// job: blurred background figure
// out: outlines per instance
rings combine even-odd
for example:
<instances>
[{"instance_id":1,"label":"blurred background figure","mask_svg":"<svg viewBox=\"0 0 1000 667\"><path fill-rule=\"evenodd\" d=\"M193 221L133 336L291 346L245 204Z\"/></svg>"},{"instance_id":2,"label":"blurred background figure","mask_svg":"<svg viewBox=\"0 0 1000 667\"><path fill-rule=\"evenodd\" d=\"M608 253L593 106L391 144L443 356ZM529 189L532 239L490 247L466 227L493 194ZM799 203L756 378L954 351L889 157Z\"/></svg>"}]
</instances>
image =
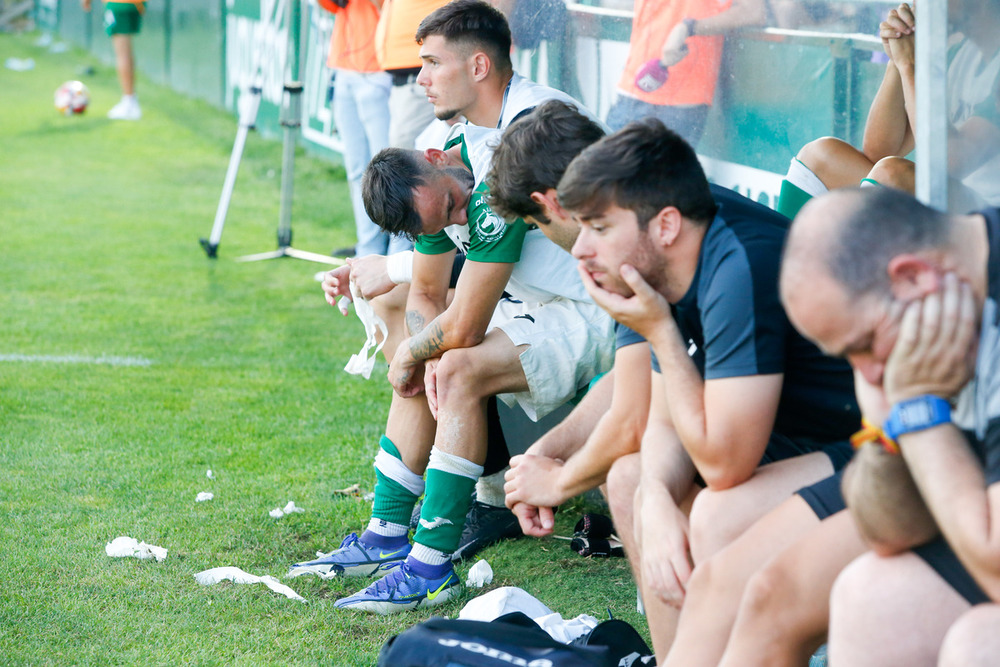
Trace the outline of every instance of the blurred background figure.
<instances>
[{"instance_id":1,"label":"blurred background figure","mask_svg":"<svg viewBox=\"0 0 1000 667\"><path fill-rule=\"evenodd\" d=\"M364 209L361 197L361 178L364 170L373 155L388 145L390 120L389 105L391 76L380 68L375 51L375 35L380 13L381 0L318 0L321 7L336 15L326 65L333 70L333 110L335 123L342 142L344 164L347 175L355 222L357 243L354 247L335 250L334 255L353 255L386 254L392 238L371 221Z\"/></svg>"},{"instance_id":2,"label":"blurred background figure","mask_svg":"<svg viewBox=\"0 0 1000 667\"><path fill-rule=\"evenodd\" d=\"M106 2L103 20L106 33L111 37L119 83L123 94L122 98L107 114L108 118L119 120L139 120L142 114L135 92L135 65L132 44L132 35L140 33L142 17L146 3L142 0L123 0L118 2ZM81 5L84 10L90 12L92 4L91 0L81 0Z\"/></svg>"},{"instance_id":3,"label":"blurred background figure","mask_svg":"<svg viewBox=\"0 0 1000 667\"><path fill-rule=\"evenodd\" d=\"M628 58L617 88L617 97L605 121L612 131L618 131L630 121L649 116L658 118L695 148L700 140L714 95L722 59L724 33L738 28L765 24L766 16L765 2L760 0L636 0Z\"/></svg>"}]
</instances>

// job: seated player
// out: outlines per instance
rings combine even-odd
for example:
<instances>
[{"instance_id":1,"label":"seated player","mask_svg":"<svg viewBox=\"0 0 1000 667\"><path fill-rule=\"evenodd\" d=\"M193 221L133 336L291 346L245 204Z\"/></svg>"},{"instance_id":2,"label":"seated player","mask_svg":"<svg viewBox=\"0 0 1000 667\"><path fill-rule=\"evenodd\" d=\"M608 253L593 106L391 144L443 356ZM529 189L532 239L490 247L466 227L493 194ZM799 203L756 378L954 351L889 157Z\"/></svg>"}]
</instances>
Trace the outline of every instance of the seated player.
<instances>
[{"instance_id":1,"label":"seated player","mask_svg":"<svg viewBox=\"0 0 1000 667\"><path fill-rule=\"evenodd\" d=\"M655 119L634 123L585 149L569 166L558 187L559 203L581 220L581 230L573 250L589 293L617 320L645 337L653 347L660 375L653 383L649 418L639 454L618 459L608 480L613 508L632 505L635 521L614 519L627 550L637 554L639 583L658 660L666 658L676 616L691 569L730 541L799 488L825 478L845 464L852 452L847 439L859 422L849 366L825 356L792 329L778 300L777 275L788 219L734 193L711 189L692 148ZM689 526L681 507L693 490L696 471L707 487L694 501Z\"/></svg>"}]
</instances>

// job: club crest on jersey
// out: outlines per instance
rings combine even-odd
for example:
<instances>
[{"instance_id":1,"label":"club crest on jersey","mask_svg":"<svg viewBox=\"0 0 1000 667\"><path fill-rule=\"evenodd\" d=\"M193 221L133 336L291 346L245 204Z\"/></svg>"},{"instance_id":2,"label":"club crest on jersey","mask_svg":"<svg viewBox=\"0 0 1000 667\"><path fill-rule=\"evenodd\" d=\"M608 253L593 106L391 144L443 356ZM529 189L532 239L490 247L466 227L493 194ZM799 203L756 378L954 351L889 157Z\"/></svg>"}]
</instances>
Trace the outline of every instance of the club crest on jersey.
<instances>
[{"instance_id":1,"label":"club crest on jersey","mask_svg":"<svg viewBox=\"0 0 1000 667\"><path fill-rule=\"evenodd\" d=\"M494 213L480 195L479 199L476 216L474 224L482 240L489 242L494 241L502 237L506 229L506 223L504 219Z\"/></svg>"}]
</instances>

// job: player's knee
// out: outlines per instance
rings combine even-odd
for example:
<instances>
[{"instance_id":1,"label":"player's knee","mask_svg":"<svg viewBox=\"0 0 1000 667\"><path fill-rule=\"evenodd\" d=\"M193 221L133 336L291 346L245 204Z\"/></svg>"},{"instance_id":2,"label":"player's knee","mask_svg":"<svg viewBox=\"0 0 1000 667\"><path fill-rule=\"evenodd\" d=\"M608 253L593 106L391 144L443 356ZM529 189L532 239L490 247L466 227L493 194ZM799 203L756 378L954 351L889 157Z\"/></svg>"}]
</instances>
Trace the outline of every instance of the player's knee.
<instances>
[{"instance_id":1,"label":"player's knee","mask_svg":"<svg viewBox=\"0 0 1000 667\"><path fill-rule=\"evenodd\" d=\"M689 535L692 555L697 563L704 561L730 543L738 536L739 532L731 520L733 510L731 501L733 496L726 491L718 492L706 489L697 495L691 509Z\"/></svg>"},{"instance_id":2,"label":"player's knee","mask_svg":"<svg viewBox=\"0 0 1000 667\"><path fill-rule=\"evenodd\" d=\"M995 631L1000 625L1000 606L990 604L974 607L951 626L946 635L940 651L938 667L984 667L995 664L1000 642Z\"/></svg>"},{"instance_id":3,"label":"player's knee","mask_svg":"<svg viewBox=\"0 0 1000 667\"><path fill-rule=\"evenodd\" d=\"M854 149L847 143L834 137L822 137L806 144L801 148L796 157L822 180L825 174L846 148Z\"/></svg>"},{"instance_id":4,"label":"player's knee","mask_svg":"<svg viewBox=\"0 0 1000 667\"><path fill-rule=\"evenodd\" d=\"M773 622L777 625L786 626L785 620L777 624L777 618L794 620L796 610L800 608L799 592L793 573L788 564L779 559L770 563L752 575L747 583L741 604L741 613L745 618L758 619L767 618L769 624Z\"/></svg>"},{"instance_id":5,"label":"player's knee","mask_svg":"<svg viewBox=\"0 0 1000 667\"><path fill-rule=\"evenodd\" d=\"M847 629L857 622L867 623L866 618L878 618L882 612L878 609L885 600L885 596L877 593L886 582L886 578L892 578L891 568L885 568L886 560L869 552L850 563L838 576L833 586L830 599L831 609L831 627L840 626Z\"/></svg>"},{"instance_id":6,"label":"player's knee","mask_svg":"<svg viewBox=\"0 0 1000 667\"><path fill-rule=\"evenodd\" d=\"M437 391L439 406L449 401L464 401L482 398L480 389L483 385L483 369L473 348L457 348L445 352L441 357L436 369L437 379Z\"/></svg>"},{"instance_id":7,"label":"player's knee","mask_svg":"<svg viewBox=\"0 0 1000 667\"><path fill-rule=\"evenodd\" d=\"M635 458L639 454L634 454L619 458L612 465L608 473L606 485L608 501L613 515L620 516L631 516L636 489L639 482L638 469Z\"/></svg>"},{"instance_id":8,"label":"player's knee","mask_svg":"<svg viewBox=\"0 0 1000 667\"><path fill-rule=\"evenodd\" d=\"M914 163L904 158L892 156L880 159L873 167L868 177L881 185L912 192L914 188Z\"/></svg>"}]
</instances>

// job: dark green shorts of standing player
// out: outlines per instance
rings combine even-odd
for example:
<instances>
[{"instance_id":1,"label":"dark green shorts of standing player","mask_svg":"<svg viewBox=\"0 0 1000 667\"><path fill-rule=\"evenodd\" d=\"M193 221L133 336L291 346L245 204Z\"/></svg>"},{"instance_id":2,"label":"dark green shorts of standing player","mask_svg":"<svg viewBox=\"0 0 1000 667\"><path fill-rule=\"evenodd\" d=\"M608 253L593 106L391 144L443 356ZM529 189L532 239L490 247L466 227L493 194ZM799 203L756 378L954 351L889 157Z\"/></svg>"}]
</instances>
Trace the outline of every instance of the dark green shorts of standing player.
<instances>
[{"instance_id":1,"label":"dark green shorts of standing player","mask_svg":"<svg viewBox=\"0 0 1000 667\"><path fill-rule=\"evenodd\" d=\"M145 7L145 3L113 2L105 2L104 27L106 32L109 36L118 34L129 35L137 34L140 32L142 17Z\"/></svg>"}]
</instances>

